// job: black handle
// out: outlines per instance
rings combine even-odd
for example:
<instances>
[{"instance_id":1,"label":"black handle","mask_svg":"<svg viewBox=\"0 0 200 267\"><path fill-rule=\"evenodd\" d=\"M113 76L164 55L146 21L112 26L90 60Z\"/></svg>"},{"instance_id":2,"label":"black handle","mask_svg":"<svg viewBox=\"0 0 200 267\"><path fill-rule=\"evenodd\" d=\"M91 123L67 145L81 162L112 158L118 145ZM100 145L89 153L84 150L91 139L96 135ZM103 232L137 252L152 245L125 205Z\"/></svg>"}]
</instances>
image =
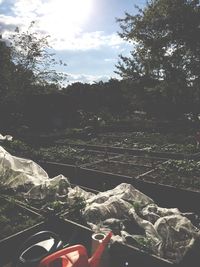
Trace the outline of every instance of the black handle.
<instances>
[{"instance_id":1,"label":"black handle","mask_svg":"<svg viewBox=\"0 0 200 267\"><path fill-rule=\"evenodd\" d=\"M54 252L62 247L62 242L58 235L52 232L48 231L41 231L28 238L23 245L19 252L17 259L17 263L16 267L31 267L35 266L46 256ZM38 243L49 239L54 239L54 242L52 246L49 251L43 252L42 255L40 255L34 258L25 258L24 255L27 255L25 254L30 253L31 255L31 250L32 250L37 246L37 242Z\"/></svg>"}]
</instances>

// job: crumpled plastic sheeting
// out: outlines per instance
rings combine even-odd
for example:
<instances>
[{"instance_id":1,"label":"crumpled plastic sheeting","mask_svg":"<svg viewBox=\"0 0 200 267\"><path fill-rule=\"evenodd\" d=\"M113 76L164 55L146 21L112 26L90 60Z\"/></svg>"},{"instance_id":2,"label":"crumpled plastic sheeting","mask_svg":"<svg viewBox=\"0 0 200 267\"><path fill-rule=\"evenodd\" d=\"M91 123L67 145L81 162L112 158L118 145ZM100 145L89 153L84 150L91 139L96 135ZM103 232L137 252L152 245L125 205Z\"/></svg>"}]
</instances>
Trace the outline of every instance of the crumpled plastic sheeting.
<instances>
[{"instance_id":1,"label":"crumpled plastic sheeting","mask_svg":"<svg viewBox=\"0 0 200 267\"><path fill-rule=\"evenodd\" d=\"M162 244L161 255L165 258L167 258L175 262L179 262L183 257L186 253L188 249L192 247L196 239L199 238L199 230L192 224L190 220L183 216L178 214L174 215L171 215L159 218L154 225L154 227L161 239L161 246Z\"/></svg>"},{"instance_id":2,"label":"crumpled plastic sheeting","mask_svg":"<svg viewBox=\"0 0 200 267\"><path fill-rule=\"evenodd\" d=\"M20 186L25 186L29 188L34 185L38 185L42 183L46 180L49 179L48 174L37 164L31 160L26 159L13 156L7 152L4 148L0 146L0 173L1 181L0 179L1 184L2 184L11 188L15 189Z\"/></svg>"},{"instance_id":3,"label":"crumpled plastic sheeting","mask_svg":"<svg viewBox=\"0 0 200 267\"><path fill-rule=\"evenodd\" d=\"M13 139L14 138L10 135L5 135L4 137L1 133L0 135L0 141L4 141L4 140L8 141L12 141Z\"/></svg>"},{"instance_id":4,"label":"crumpled plastic sheeting","mask_svg":"<svg viewBox=\"0 0 200 267\"><path fill-rule=\"evenodd\" d=\"M92 198L86 201L87 205L83 213L83 215L93 230L100 230L106 227L119 232L119 236L114 239L136 245L143 249L150 251L154 254L176 263L180 262L189 249L193 246L196 239L199 238L199 230L192 224L190 220L183 216L177 208L169 209L158 207L153 201L153 200L137 190L131 185L123 183L112 190L98 194ZM136 225L144 230L144 234L139 234L136 230L135 225ZM126 227L125 220L128 220L132 227Z\"/></svg>"},{"instance_id":5,"label":"crumpled plastic sheeting","mask_svg":"<svg viewBox=\"0 0 200 267\"><path fill-rule=\"evenodd\" d=\"M151 222L151 223L155 223L158 218L166 216L171 215L175 215L180 214L180 211L176 208L162 208L158 207L155 203L148 205L141 210L141 214L143 218Z\"/></svg>"},{"instance_id":6,"label":"crumpled plastic sheeting","mask_svg":"<svg viewBox=\"0 0 200 267\"><path fill-rule=\"evenodd\" d=\"M58 200L62 195L62 197L67 196L70 185L71 186L68 180L65 176L61 175L59 175L51 179L45 180L42 184L34 186L26 193L24 195L26 198L31 199L43 199L47 198L53 200Z\"/></svg>"},{"instance_id":7,"label":"crumpled plastic sheeting","mask_svg":"<svg viewBox=\"0 0 200 267\"><path fill-rule=\"evenodd\" d=\"M28 159L21 158L13 156L7 152L4 148L0 146L0 185L16 190L20 190L27 193L27 196L38 198L44 198L46 194L67 193L66 188L70 186L68 179L62 175L59 175L51 179L43 168L33 161Z\"/></svg>"},{"instance_id":8,"label":"crumpled plastic sheeting","mask_svg":"<svg viewBox=\"0 0 200 267\"><path fill-rule=\"evenodd\" d=\"M97 203L93 202L91 206L87 206L85 210L84 211L84 215L85 219L89 222L96 223L103 221L109 218L113 218L122 219L128 216L128 212L129 210L132 206L131 204L115 196L112 196L104 202L102 203Z\"/></svg>"},{"instance_id":9,"label":"crumpled plastic sheeting","mask_svg":"<svg viewBox=\"0 0 200 267\"><path fill-rule=\"evenodd\" d=\"M67 199L69 204L72 205L76 202L76 198L78 197L84 199L86 201L93 197L94 195L95 197L95 194L91 192L88 192L84 190L78 186L74 186L76 187L70 188L68 190L68 194Z\"/></svg>"},{"instance_id":10,"label":"crumpled plastic sheeting","mask_svg":"<svg viewBox=\"0 0 200 267\"><path fill-rule=\"evenodd\" d=\"M129 202L134 205L135 203L136 205L138 204L142 207L148 205L146 204L154 203L153 200L138 190L136 189L131 185L126 183L122 183L113 189L105 192L100 193L96 195L92 198L87 201L88 205L90 205L93 203L103 203L108 200L109 200L110 197L114 196L125 201Z\"/></svg>"}]
</instances>

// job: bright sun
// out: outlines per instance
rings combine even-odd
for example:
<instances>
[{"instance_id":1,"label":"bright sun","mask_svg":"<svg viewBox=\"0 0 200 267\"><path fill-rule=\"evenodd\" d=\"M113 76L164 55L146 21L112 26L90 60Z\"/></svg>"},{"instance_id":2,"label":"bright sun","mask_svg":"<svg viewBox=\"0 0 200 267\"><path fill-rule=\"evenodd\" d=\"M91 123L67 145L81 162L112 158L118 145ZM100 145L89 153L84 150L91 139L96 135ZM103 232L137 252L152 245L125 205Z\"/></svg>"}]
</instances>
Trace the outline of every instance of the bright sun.
<instances>
[{"instance_id":1,"label":"bright sun","mask_svg":"<svg viewBox=\"0 0 200 267\"><path fill-rule=\"evenodd\" d=\"M49 29L49 32L53 32L53 33L57 32L57 34L60 32L65 33L69 33L73 31L78 31L88 18L91 12L92 8L92 4L93 0L51 0L46 3L45 6L43 6L45 14L43 21L44 26Z\"/></svg>"}]
</instances>

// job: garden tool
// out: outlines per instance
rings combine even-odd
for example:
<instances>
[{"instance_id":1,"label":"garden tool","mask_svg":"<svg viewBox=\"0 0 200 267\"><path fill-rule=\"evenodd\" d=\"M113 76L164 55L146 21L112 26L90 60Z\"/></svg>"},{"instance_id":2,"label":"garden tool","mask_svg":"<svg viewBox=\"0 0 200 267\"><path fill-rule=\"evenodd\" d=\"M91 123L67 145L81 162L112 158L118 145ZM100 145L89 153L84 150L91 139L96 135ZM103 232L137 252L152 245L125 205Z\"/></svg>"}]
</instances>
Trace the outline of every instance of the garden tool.
<instances>
[{"instance_id":1,"label":"garden tool","mask_svg":"<svg viewBox=\"0 0 200 267\"><path fill-rule=\"evenodd\" d=\"M16 262L14 263L14 267L37 267L41 260L42 259L48 255L64 247L61 240L58 235L52 232L48 231L42 231L33 235L26 240L19 252L17 257L16 258Z\"/></svg>"},{"instance_id":2,"label":"garden tool","mask_svg":"<svg viewBox=\"0 0 200 267\"><path fill-rule=\"evenodd\" d=\"M113 233L109 232L99 245L95 252L93 254L91 258L88 258L88 256L87 251L85 247L81 245L76 245L62 249L51 254L46 257L42 260L38 266L39 267L92 267L100 267L101 259L103 253Z\"/></svg>"}]
</instances>

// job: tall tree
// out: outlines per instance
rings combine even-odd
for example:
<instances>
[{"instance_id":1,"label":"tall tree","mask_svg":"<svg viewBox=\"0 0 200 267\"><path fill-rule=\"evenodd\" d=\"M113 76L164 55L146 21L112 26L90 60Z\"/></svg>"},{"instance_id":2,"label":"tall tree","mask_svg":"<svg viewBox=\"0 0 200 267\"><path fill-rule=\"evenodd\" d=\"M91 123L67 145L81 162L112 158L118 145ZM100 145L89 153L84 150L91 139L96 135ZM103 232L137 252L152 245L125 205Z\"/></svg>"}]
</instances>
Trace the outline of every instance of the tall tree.
<instances>
[{"instance_id":1,"label":"tall tree","mask_svg":"<svg viewBox=\"0 0 200 267\"><path fill-rule=\"evenodd\" d=\"M186 101L191 90L196 91L196 95L200 96L200 10L200 0L150 0L144 9L138 9L138 14L134 15L125 12L125 18L118 19L121 29L120 36L126 40L133 43L133 49L130 57L125 57L121 55L117 67L117 72L124 78L130 78L135 80L142 79L147 81L156 80L159 85L155 88L175 104L182 99L182 101ZM146 84L148 88L148 82Z\"/></svg>"},{"instance_id":2,"label":"tall tree","mask_svg":"<svg viewBox=\"0 0 200 267\"><path fill-rule=\"evenodd\" d=\"M36 32L34 26L35 22L33 21L30 25L26 31L22 31L17 27L14 34L9 38L11 53L12 60L16 67L16 76L21 88L36 84L45 85L53 83L60 84L65 80L66 76L63 74L56 71L54 67L58 64L67 65L60 60L56 60L53 53L51 52L51 48L49 42L49 36Z\"/></svg>"},{"instance_id":3,"label":"tall tree","mask_svg":"<svg viewBox=\"0 0 200 267\"><path fill-rule=\"evenodd\" d=\"M6 40L0 36L0 110L0 123L6 125L20 123L23 121L25 111L24 109L27 97L30 98L32 94L39 93L48 93L48 91L54 91L59 89L59 86L66 77L65 75L58 73L55 69L56 64L61 64L66 65L60 61L56 61L54 56L51 52L48 40L48 36L35 32L34 23L33 21L26 31L20 31L18 27L13 34ZM5 123L2 123L3 119Z\"/></svg>"}]
</instances>

